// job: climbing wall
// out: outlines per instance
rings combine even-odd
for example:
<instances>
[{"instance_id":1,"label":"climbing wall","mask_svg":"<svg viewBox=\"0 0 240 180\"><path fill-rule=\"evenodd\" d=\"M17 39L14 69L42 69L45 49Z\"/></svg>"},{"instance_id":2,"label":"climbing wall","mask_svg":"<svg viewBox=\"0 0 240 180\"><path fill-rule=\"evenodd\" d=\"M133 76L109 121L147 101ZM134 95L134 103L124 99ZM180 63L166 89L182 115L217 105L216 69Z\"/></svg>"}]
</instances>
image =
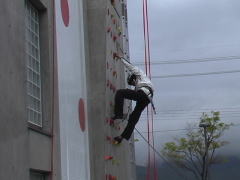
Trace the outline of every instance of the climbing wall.
<instances>
[{"instance_id":1,"label":"climbing wall","mask_svg":"<svg viewBox=\"0 0 240 180\"><path fill-rule=\"evenodd\" d=\"M87 23L89 50L89 57L86 62L87 71L88 111L90 158L90 174L91 180L136 180L135 175L134 145L133 138L129 141L124 140L120 145L114 145L112 142L114 137L121 134L126 125L127 121L119 121L117 122L112 120L114 104L114 99L117 89L126 88L126 74L124 66L116 57L116 55L123 56L129 60L128 44L127 21L127 9L125 0L92 0L87 2ZM126 101L124 105L124 114L129 112L130 101Z\"/></svg>"},{"instance_id":2,"label":"climbing wall","mask_svg":"<svg viewBox=\"0 0 240 180\"><path fill-rule=\"evenodd\" d=\"M106 180L131 180L135 179L134 149L133 138L129 141L124 141L119 145L112 145L113 137L120 135L127 123L127 120L119 121L114 121L110 118L113 116L114 102L114 97L117 89L126 88L126 83L125 81L127 73L124 69L123 65L118 59L117 61L116 55L123 56L128 59L129 58L127 25L126 2L121 0L108 0L107 6L106 21L106 88L106 115L104 130L105 134L104 157L105 162L104 164L105 174ZM129 115L130 109L130 101L125 101L124 106L124 113Z\"/></svg>"}]
</instances>

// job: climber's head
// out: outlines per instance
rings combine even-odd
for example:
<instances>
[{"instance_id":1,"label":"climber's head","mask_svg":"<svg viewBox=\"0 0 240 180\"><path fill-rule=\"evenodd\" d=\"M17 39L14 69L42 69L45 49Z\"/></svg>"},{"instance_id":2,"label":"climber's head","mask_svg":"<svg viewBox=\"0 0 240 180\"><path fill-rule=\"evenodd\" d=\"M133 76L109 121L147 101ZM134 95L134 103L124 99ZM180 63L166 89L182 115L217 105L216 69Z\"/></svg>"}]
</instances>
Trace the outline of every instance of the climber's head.
<instances>
[{"instance_id":1,"label":"climber's head","mask_svg":"<svg viewBox=\"0 0 240 180\"><path fill-rule=\"evenodd\" d=\"M136 85L137 77L135 74L130 74L127 79L127 83L132 86L135 86Z\"/></svg>"}]
</instances>

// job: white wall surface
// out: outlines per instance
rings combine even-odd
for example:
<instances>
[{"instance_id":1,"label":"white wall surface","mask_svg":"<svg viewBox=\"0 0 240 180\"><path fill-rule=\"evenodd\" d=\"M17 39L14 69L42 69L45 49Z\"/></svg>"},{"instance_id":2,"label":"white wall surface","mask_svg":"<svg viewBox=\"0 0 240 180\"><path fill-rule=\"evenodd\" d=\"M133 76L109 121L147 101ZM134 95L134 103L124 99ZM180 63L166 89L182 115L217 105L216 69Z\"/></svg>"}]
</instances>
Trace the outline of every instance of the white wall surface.
<instances>
[{"instance_id":1,"label":"white wall surface","mask_svg":"<svg viewBox=\"0 0 240 180\"><path fill-rule=\"evenodd\" d=\"M62 180L86 180L90 179L89 172L89 151L87 114L84 115L86 120L85 126L85 130L80 129L79 114L79 100L83 99L85 107L85 112L87 112L86 89L85 60L83 21L83 13L82 0L55 0L56 16L56 27L57 49L58 68L59 100L60 135L61 151L61 164ZM69 21L64 24L62 12L68 3L69 10Z\"/></svg>"}]
</instances>

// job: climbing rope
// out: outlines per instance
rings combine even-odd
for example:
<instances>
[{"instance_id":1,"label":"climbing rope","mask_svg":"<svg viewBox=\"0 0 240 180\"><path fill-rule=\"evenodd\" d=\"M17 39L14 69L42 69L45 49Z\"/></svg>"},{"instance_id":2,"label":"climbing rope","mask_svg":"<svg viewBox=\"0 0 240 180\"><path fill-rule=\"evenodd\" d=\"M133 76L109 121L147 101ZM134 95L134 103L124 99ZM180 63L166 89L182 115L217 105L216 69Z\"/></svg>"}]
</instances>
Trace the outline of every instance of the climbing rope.
<instances>
[{"instance_id":1,"label":"climbing rope","mask_svg":"<svg viewBox=\"0 0 240 180\"><path fill-rule=\"evenodd\" d=\"M145 56L145 70L147 75L151 80L151 64L150 45L149 31L148 14L148 5L147 0L143 0L143 20L144 38ZM149 109L147 106L147 121L148 137L148 141L149 145L151 141L152 144L154 148L155 143L154 143L153 124L153 112L152 108L149 114ZM151 179L151 172L150 174L151 169L151 165L153 164L154 176L154 180L156 180L158 179L157 175L157 171L156 162L155 152L153 152L153 161L152 163L151 154L151 150L149 146L148 149L148 162L147 175L146 179L149 180Z\"/></svg>"},{"instance_id":2,"label":"climbing rope","mask_svg":"<svg viewBox=\"0 0 240 180\"><path fill-rule=\"evenodd\" d=\"M165 162L173 172L177 174L181 177L185 179L186 179L188 178L173 165L169 163L167 159L162 155L161 154L161 153L156 150L155 147L152 146L148 141L136 127L135 130L147 144L149 148L150 147L164 162Z\"/></svg>"}]
</instances>

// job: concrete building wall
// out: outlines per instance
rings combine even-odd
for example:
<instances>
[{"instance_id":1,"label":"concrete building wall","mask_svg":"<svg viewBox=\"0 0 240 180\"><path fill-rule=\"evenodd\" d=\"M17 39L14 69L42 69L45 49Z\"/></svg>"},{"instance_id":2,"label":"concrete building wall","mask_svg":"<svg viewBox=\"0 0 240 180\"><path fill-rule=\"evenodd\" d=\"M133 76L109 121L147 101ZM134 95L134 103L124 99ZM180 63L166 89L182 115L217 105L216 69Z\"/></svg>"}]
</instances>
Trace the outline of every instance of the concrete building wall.
<instances>
[{"instance_id":1,"label":"concrete building wall","mask_svg":"<svg viewBox=\"0 0 240 180\"><path fill-rule=\"evenodd\" d=\"M30 172L38 172L49 179L51 173L54 160L57 168L59 161L58 150L54 150L55 152L55 159L52 158L52 144L56 144L57 149L57 137L54 143L52 140L52 125L54 116L53 105L53 80L54 76L53 72L53 2L46 0L34 0L28 1L39 11L40 19L40 29L39 27L40 37L41 77L42 83L42 117L43 127L36 126L28 122L26 109L27 99L26 83L27 79L26 66L26 48L25 44L26 40L25 33L25 0L12 0L14 1L2 0L0 8L0 19L1 23L0 34L0 81L1 85L0 92L0 120L1 124L0 129L0 179L17 180L27 180L34 176ZM53 175L59 180L58 171ZM53 133L58 136L58 129Z\"/></svg>"},{"instance_id":2,"label":"concrete building wall","mask_svg":"<svg viewBox=\"0 0 240 180\"><path fill-rule=\"evenodd\" d=\"M24 36L25 30L23 25L24 23L24 3L17 0L10 1L12 2L6 1L1 2L0 11L0 20L1 24L0 33L0 82L0 120L1 124L0 129L0 179L4 179L15 180L17 176L20 180L28 179L28 169L29 165L28 156L28 140L26 116L26 112L24 104L25 102L25 70L25 63L24 59L25 55Z\"/></svg>"}]
</instances>

